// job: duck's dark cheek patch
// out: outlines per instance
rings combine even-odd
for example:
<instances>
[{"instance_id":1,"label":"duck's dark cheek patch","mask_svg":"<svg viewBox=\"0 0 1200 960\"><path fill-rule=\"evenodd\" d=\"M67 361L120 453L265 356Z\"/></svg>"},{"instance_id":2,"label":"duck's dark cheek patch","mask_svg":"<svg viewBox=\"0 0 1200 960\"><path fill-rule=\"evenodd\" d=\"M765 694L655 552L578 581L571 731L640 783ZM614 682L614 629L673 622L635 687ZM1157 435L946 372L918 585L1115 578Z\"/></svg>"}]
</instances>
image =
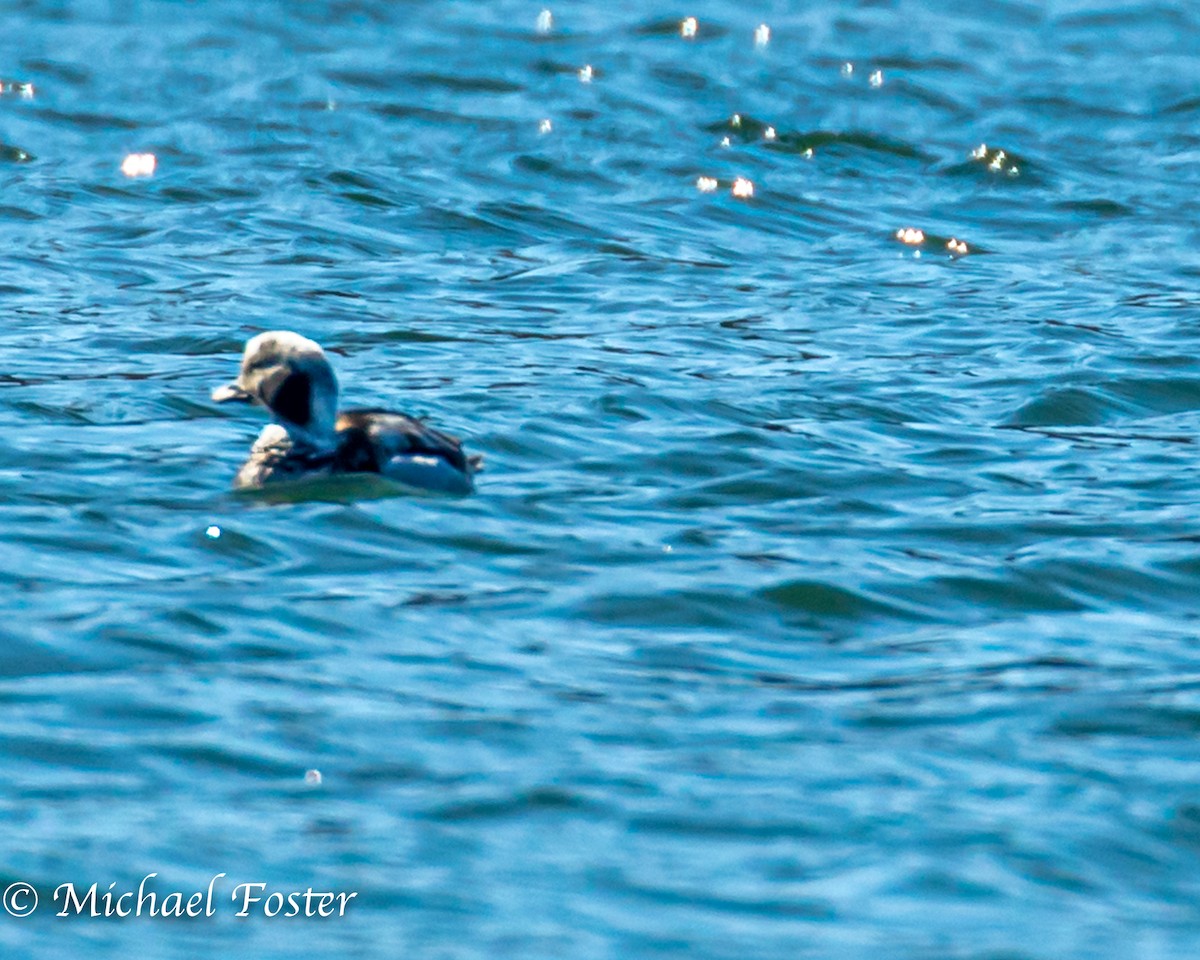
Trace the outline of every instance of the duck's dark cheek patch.
<instances>
[{"instance_id":1,"label":"duck's dark cheek patch","mask_svg":"<svg viewBox=\"0 0 1200 960\"><path fill-rule=\"evenodd\" d=\"M271 407L277 415L299 426L306 426L311 418L311 383L309 374L295 372L288 375L280 385L271 402Z\"/></svg>"}]
</instances>

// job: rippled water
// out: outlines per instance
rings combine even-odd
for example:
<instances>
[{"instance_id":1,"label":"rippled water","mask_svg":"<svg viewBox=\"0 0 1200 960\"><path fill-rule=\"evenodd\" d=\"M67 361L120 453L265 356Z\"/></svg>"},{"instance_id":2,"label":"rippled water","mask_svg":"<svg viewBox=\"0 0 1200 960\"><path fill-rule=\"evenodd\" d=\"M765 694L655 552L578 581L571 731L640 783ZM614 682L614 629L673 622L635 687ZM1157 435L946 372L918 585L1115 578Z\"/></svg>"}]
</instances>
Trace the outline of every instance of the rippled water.
<instances>
[{"instance_id":1,"label":"rippled water","mask_svg":"<svg viewBox=\"0 0 1200 960\"><path fill-rule=\"evenodd\" d=\"M630 2L556 4L548 33L536 3L29 1L6 4L0 36L0 305L0 555L3 884L31 882L43 900L33 919L0 918L5 957L235 955L405 957L1182 957L1200 939L1200 648L1198 189L1200 185L1200 10L1185 0L1120 5L1104 0L740 4L717 0L658 10ZM367 484L273 498L234 496L227 486L263 418L208 402L254 331L295 328L330 349L349 405L396 405L461 434L489 463L474 498L401 497ZM163 891L202 889L212 877L360 893L340 920L56 919L48 903L58 883L134 885L153 870ZM153 177L125 178L123 157L155 153Z\"/></svg>"}]
</instances>

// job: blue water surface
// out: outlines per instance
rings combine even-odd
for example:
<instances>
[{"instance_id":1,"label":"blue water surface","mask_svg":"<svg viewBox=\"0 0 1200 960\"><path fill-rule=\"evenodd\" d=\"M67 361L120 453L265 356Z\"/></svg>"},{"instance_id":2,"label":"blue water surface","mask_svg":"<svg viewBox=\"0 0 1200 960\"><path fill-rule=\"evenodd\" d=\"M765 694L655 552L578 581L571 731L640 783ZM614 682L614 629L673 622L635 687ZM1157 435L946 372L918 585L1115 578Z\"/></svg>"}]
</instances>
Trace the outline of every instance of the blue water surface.
<instances>
[{"instance_id":1,"label":"blue water surface","mask_svg":"<svg viewBox=\"0 0 1200 960\"><path fill-rule=\"evenodd\" d=\"M806 3L697 0L688 8L562 0L547 23L537 2L15 0L0 6L0 784L0 886L29 882L42 901L32 918L0 917L3 957L518 958L1174 958L1194 956L1200 939L1200 358L1200 7L1188 0L870 0ZM264 416L211 404L208 392L233 377L245 338L278 327L324 343L350 406L383 405L430 418L488 459L473 498L412 496L369 482L246 497L228 487ZM157 894L219 886L215 917L56 918L59 884L126 891L154 871ZM358 893L343 918L235 918L230 893L237 883ZM152 177L122 175L129 153L155 154Z\"/></svg>"}]
</instances>

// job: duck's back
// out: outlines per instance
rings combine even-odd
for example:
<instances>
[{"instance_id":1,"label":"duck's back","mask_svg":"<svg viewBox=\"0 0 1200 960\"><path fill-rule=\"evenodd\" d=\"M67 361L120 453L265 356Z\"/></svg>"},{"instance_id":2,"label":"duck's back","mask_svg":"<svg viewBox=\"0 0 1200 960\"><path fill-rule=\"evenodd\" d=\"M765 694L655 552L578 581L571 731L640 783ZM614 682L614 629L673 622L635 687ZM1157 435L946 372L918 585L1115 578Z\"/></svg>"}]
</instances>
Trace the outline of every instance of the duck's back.
<instances>
[{"instance_id":1,"label":"duck's back","mask_svg":"<svg viewBox=\"0 0 1200 960\"><path fill-rule=\"evenodd\" d=\"M336 427L339 439L337 470L347 472L375 472L411 486L454 492L470 492L473 488L472 475L479 466L479 458L468 458L464 453L459 439L430 427L409 416L381 409L356 409L340 412Z\"/></svg>"}]
</instances>

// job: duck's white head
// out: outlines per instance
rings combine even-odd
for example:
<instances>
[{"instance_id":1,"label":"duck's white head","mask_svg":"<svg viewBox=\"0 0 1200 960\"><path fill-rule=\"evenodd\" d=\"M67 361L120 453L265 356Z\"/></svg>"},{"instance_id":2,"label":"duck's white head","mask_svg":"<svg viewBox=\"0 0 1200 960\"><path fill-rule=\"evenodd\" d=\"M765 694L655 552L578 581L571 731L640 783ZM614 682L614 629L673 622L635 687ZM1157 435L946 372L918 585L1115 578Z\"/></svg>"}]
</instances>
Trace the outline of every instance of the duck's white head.
<instances>
[{"instance_id":1,"label":"duck's white head","mask_svg":"<svg viewBox=\"0 0 1200 960\"><path fill-rule=\"evenodd\" d=\"M257 402L268 408L278 423L286 428L296 441L319 447L329 446L333 441L337 416L338 387L335 375L323 350L316 342L290 331L269 331L253 337L246 344L238 377L231 383L212 392L214 402Z\"/></svg>"}]
</instances>

